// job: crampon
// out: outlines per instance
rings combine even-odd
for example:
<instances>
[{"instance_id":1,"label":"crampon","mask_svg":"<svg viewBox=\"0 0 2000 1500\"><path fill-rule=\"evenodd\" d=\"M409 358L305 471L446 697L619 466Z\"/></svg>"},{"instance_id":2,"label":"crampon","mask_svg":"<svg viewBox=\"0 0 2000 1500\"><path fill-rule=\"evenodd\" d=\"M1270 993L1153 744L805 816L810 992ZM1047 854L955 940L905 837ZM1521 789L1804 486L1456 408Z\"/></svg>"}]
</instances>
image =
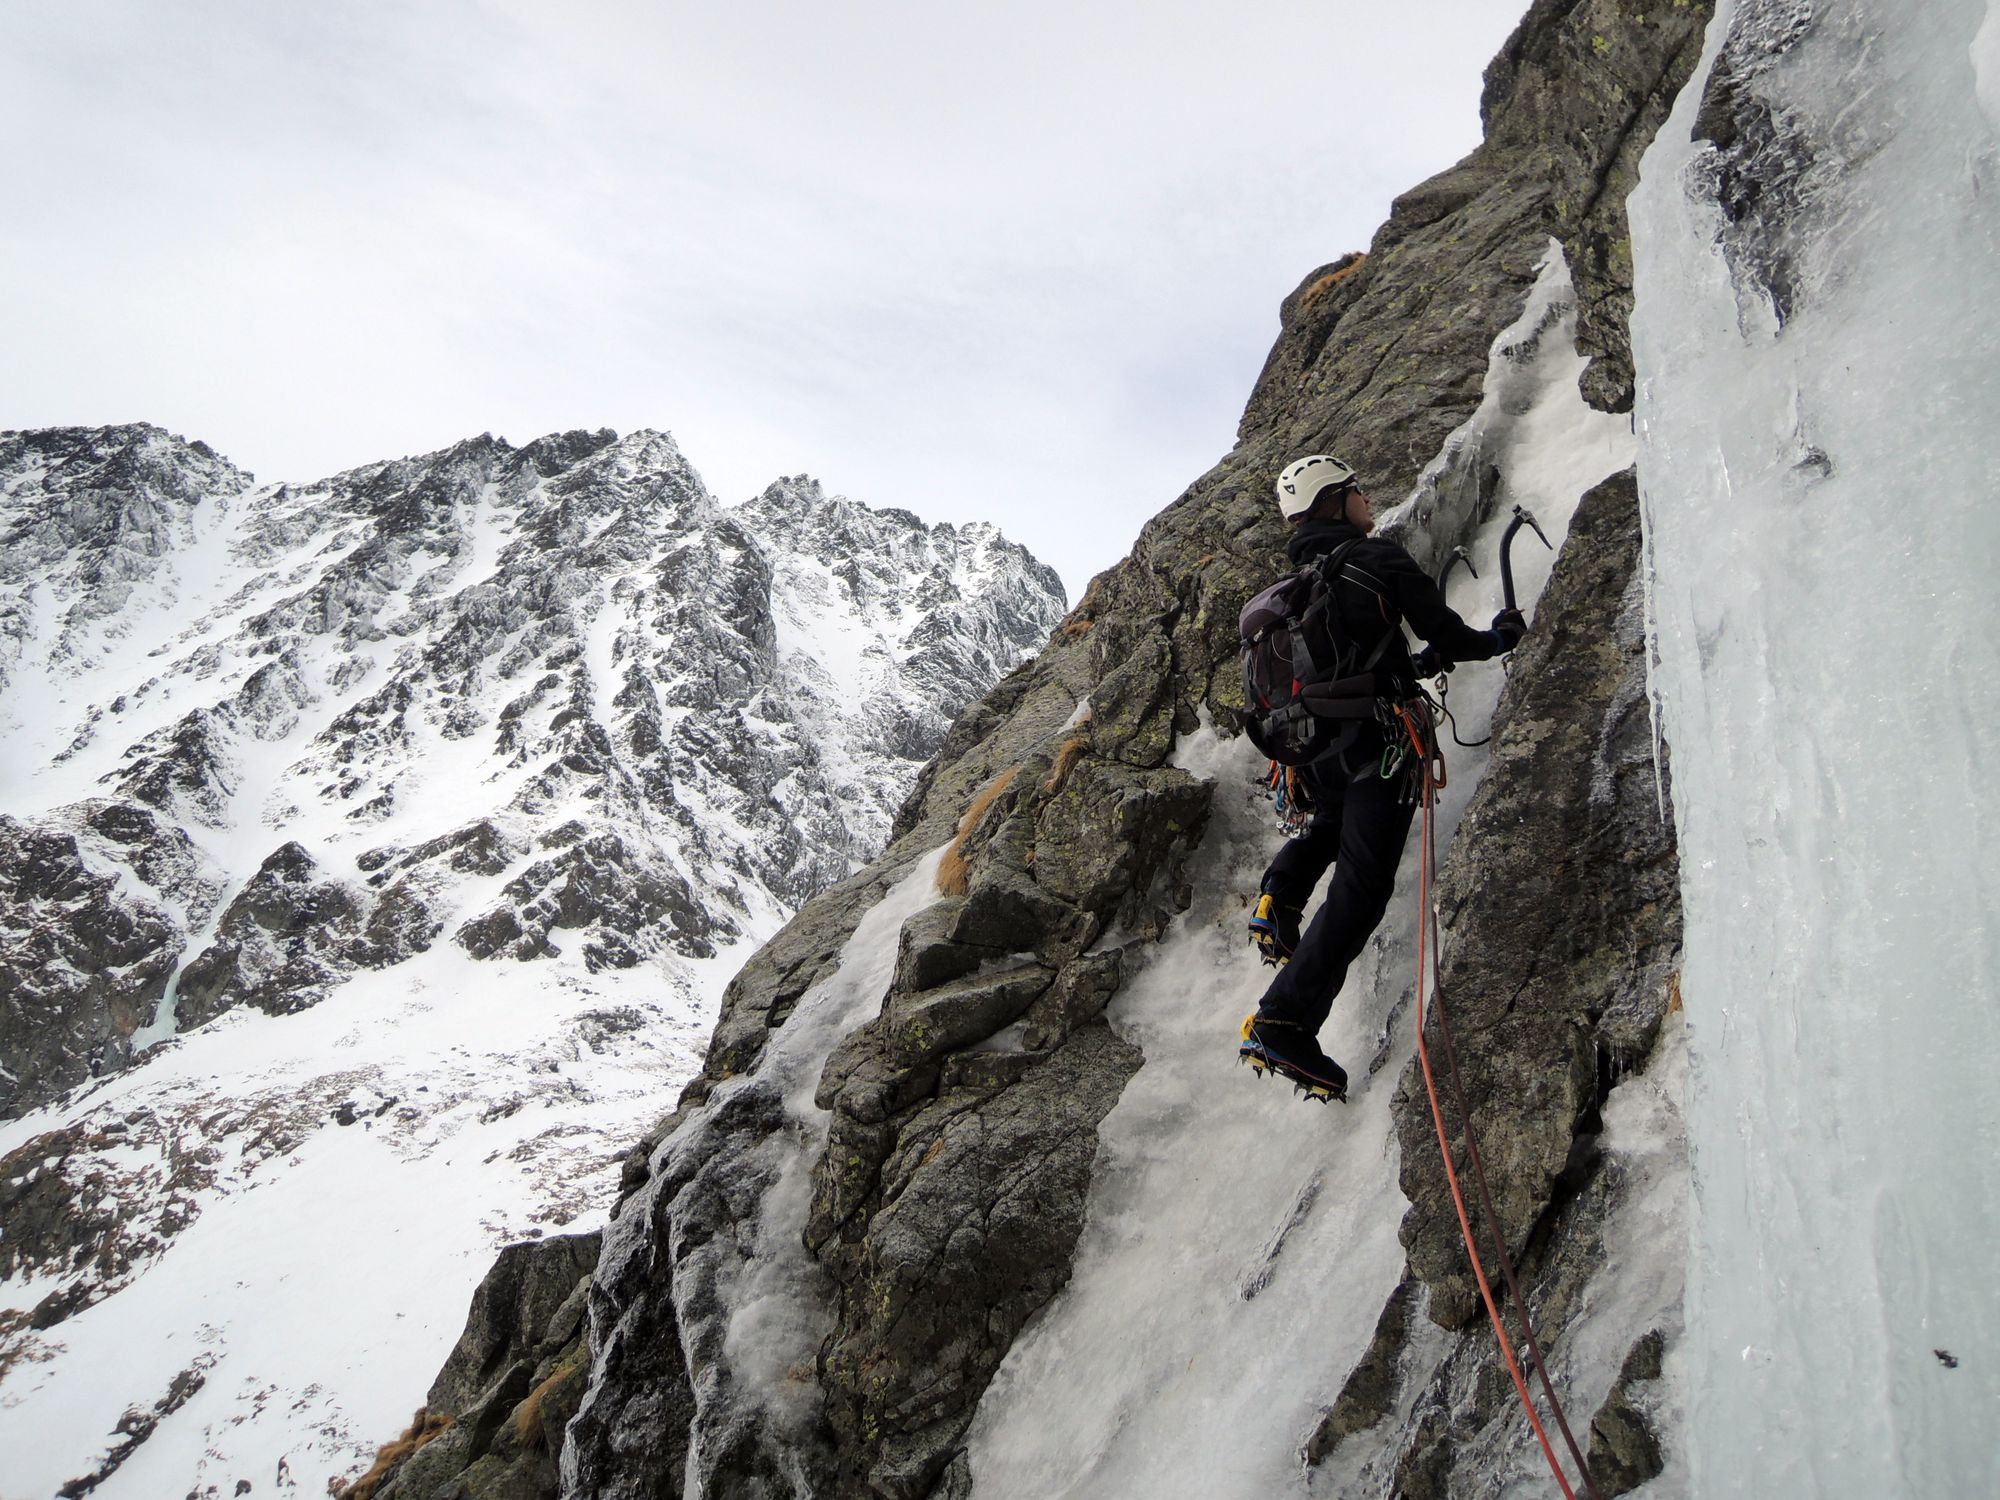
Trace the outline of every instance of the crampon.
<instances>
[{"instance_id":1,"label":"crampon","mask_svg":"<svg viewBox=\"0 0 2000 1500\"><path fill-rule=\"evenodd\" d=\"M1267 892L1259 896L1248 926L1252 941L1265 965L1279 966L1288 961L1297 947L1299 939L1299 913L1278 906L1275 897Z\"/></svg>"},{"instance_id":2,"label":"crampon","mask_svg":"<svg viewBox=\"0 0 2000 1500\"><path fill-rule=\"evenodd\" d=\"M1276 1029L1253 1014L1243 1021L1238 1061L1248 1064L1260 1077L1276 1076L1292 1083L1296 1092L1322 1103L1346 1102L1346 1072L1325 1056L1310 1037L1287 1039L1288 1044L1274 1045L1265 1033Z\"/></svg>"}]
</instances>

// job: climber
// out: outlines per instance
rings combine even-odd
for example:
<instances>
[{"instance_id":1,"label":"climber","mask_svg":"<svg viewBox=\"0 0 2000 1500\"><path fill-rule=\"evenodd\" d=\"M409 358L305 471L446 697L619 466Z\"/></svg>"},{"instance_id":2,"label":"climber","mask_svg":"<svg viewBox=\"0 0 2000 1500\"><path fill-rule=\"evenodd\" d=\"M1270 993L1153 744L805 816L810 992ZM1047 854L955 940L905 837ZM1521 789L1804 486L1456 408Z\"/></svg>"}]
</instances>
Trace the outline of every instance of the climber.
<instances>
[{"instance_id":1,"label":"climber","mask_svg":"<svg viewBox=\"0 0 2000 1500\"><path fill-rule=\"evenodd\" d=\"M1496 615L1489 630L1473 630L1445 602L1438 586L1400 545L1368 536L1375 524L1371 504L1348 463L1314 454L1287 466L1275 485L1280 511L1293 528L1287 556L1328 596L1312 622L1315 660L1342 663L1350 685L1358 667L1374 698L1323 738L1327 746L1298 767L1297 779L1313 810L1306 831L1283 844L1263 879L1251 926L1253 941L1281 968L1243 1028L1239 1056L1261 1072L1274 1070L1322 1100L1345 1098L1346 1075L1316 1040L1348 971L1385 912L1416 805L1421 765L1383 725L1395 722L1389 706L1417 698L1419 679L1455 662L1487 659L1514 648L1526 631L1523 615L1509 608ZM1304 906L1330 864L1334 874L1311 924L1300 930ZM1414 660L1400 626L1406 622L1430 645ZM1342 704L1313 699L1308 691L1304 707L1340 711ZM1253 741L1270 750L1254 715L1249 726Z\"/></svg>"}]
</instances>

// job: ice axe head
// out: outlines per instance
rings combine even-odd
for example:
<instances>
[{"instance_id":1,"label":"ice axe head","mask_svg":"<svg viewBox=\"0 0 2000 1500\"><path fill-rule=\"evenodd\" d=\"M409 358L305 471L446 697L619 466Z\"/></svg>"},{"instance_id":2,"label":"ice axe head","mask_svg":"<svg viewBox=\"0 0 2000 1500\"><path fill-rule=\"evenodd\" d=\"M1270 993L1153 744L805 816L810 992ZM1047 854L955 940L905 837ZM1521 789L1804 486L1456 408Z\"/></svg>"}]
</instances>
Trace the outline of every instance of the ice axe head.
<instances>
[{"instance_id":1,"label":"ice axe head","mask_svg":"<svg viewBox=\"0 0 2000 1500\"><path fill-rule=\"evenodd\" d=\"M1553 550L1553 547L1530 511L1524 506L1517 503L1513 508L1513 515L1517 523L1524 523L1530 527L1548 550ZM1509 535L1516 528L1510 524Z\"/></svg>"}]
</instances>

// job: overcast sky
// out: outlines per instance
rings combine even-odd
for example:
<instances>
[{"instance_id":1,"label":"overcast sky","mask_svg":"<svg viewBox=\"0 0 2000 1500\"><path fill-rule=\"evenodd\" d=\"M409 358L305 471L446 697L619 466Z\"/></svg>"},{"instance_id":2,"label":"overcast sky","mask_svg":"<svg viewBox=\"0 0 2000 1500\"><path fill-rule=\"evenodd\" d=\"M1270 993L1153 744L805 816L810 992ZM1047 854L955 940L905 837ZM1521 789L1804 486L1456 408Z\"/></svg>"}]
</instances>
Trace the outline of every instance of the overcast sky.
<instances>
[{"instance_id":1,"label":"overcast sky","mask_svg":"<svg viewBox=\"0 0 2000 1500\"><path fill-rule=\"evenodd\" d=\"M1519 17L1519 0L992 4L463 0L281 4L236 0L0 0L0 428L148 420L209 443L263 479L300 481L491 431L517 443L569 426L669 429L720 500L741 501L781 474L810 473L851 498L944 520L992 519L1061 571L1072 594L1127 550L1139 526L1223 454L1277 327L1277 304L1312 267L1366 244L1392 198L1475 145L1480 72Z\"/></svg>"}]
</instances>

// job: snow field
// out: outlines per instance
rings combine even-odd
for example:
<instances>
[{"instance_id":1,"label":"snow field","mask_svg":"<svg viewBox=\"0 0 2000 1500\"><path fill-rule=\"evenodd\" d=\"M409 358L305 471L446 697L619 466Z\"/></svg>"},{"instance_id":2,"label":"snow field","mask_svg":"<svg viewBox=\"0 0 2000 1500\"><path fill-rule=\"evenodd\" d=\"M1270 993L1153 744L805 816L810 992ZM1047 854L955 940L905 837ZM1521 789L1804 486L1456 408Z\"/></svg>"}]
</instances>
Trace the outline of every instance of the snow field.
<instances>
[{"instance_id":1,"label":"snow field","mask_svg":"<svg viewBox=\"0 0 2000 1500\"><path fill-rule=\"evenodd\" d=\"M61 1108L0 1125L0 1155L69 1120L110 1121L146 1111L175 1120L191 1149L205 1137L197 1121L223 1119L215 1184L197 1194L199 1216L121 1290L46 1335L53 1362L17 1366L0 1397L0 1496L44 1496L91 1467L127 1407L150 1408L182 1368L203 1369L208 1384L94 1494L140 1500L248 1478L262 1490L281 1458L305 1494L357 1469L403 1427L461 1329L471 1292L504 1242L598 1226L614 1194L620 1158L697 1066L721 987L748 946L692 968L677 991L647 970L584 976L548 965L476 964L455 949L436 949L390 971L359 976L318 1007L283 1019L234 1010ZM631 1029L598 1038L582 1017L629 1008ZM0 1305L30 1307L48 1287L0 1283ZM272 1156L248 1151L268 1125L290 1146ZM343 1127L332 1116L346 1102L361 1116Z\"/></svg>"}]
</instances>

